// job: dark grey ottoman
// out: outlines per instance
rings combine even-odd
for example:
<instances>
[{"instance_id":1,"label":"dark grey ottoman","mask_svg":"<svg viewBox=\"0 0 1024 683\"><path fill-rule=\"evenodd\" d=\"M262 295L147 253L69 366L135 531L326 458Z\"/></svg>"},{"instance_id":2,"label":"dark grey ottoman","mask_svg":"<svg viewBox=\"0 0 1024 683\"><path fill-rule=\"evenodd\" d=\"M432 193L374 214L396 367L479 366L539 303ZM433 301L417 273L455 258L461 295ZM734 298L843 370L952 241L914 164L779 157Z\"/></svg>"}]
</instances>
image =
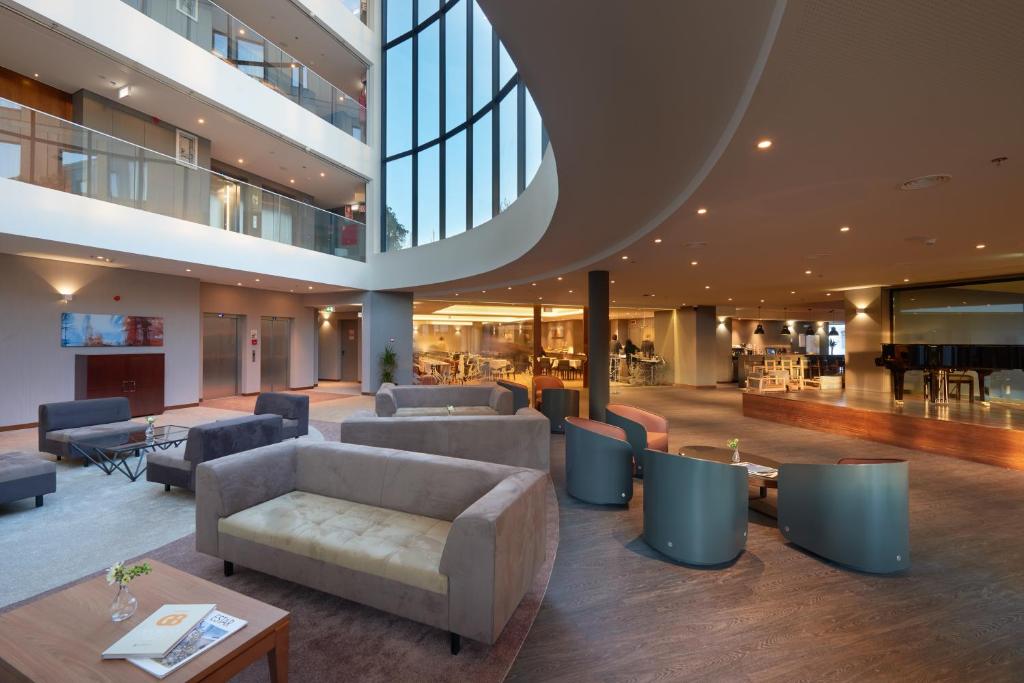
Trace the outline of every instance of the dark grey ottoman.
<instances>
[{"instance_id":1,"label":"dark grey ottoman","mask_svg":"<svg viewBox=\"0 0 1024 683\"><path fill-rule=\"evenodd\" d=\"M0 455L0 504L35 497L37 507L43 506L43 495L56 492L56 467L55 463L45 459L39 453L29 452L16 452Z\"/></svg>"}]
</instances>

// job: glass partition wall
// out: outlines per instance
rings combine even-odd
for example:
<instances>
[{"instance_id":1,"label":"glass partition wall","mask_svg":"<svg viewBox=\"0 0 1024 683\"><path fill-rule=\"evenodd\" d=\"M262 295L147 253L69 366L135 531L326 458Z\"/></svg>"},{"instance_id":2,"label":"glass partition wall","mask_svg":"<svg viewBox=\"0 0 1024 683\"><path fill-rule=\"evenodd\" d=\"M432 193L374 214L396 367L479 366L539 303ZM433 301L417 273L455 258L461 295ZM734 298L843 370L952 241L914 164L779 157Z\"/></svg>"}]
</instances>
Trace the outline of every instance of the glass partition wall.
<instances>
[{"instance_id":1,"label":"glass partition wall","mask_svg":"<svg viewBox=\"0 0 1024 683\"><path fill-rule=\"evenodd\" d=\"M365 225L337 214L209 170L193 166L166 155L0 98L0 177L10 179L193 222L355 260L365 261Z\"/></svg>"},{"instance_id":2,"label":"glass partition wall","mask_svg":"<svg viewBox=\"0 0 1024 683\"><path fill-rule=\"evenodd\" d=\"M527 88L520 81L515 66L480 7L472 0L384 0L383 101L382 171L383 189L382 246L389 251L430 243L465 232L500 214L521 194L537 172L546 142L540 115Z\"/></svg>"},{"instance_id":3,"label":"glass partition wall","mask_svg":"<svg viewBox=\"0 0 1024 683\"><path fill-rule=\"evenodd\" d=\"M1024 346L1024 278L996 281L969 282L938 286L892 290L892 314L893 342L901 344L943 344ZM1024 370L1004 370L994 371L986 380L987 400L1024 404ZM906 373L905 389L921 396L923 379L920 370ZM976 373L966 372L974 381L974 387L978 386Z\"/></svg>"}]
</instances>

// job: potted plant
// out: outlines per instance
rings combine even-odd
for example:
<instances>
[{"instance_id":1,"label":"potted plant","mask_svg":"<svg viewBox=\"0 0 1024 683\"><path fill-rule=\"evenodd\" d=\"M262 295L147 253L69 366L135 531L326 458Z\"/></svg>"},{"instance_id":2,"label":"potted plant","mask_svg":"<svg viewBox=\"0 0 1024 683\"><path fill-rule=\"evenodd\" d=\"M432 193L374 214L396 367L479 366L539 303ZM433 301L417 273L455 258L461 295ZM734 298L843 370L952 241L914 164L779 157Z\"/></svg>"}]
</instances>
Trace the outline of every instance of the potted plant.
<instances>
[{"instance_id":1,"label":"potted plant","mask_svg":"<svg viewBox=\"0 0 1024 683\"><path fill-rule=\"evenodd\" d=\"M393 347L389 343L379 356L378 361L380 373L380 383L396 383L395 376L397 369L398 356Z\"/></svg>"}]
</instances>

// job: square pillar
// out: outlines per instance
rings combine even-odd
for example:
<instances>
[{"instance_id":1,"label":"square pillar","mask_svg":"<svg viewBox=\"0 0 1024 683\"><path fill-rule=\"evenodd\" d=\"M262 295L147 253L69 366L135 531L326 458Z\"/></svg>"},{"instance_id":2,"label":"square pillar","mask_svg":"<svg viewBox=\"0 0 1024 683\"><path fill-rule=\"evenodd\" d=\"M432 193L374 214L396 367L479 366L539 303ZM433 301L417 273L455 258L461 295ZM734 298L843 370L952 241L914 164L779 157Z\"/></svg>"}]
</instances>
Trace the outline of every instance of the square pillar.
<instances>
[{"instance_id":1,"label":"square pillar","mask_svg":"<svg viewBox=\"0 0 1024 683\"><path fill-rule=\"evenodd\" d=\"M590 271L588 275L587 338L588 344L587 383L589 390L589 417L594 420L605 421L605 410L610 397L609 362L610 330L609 315L609 289L610 283L608 271Z\"/></svg>"},{"instance_id":2,"label":"square pillar","mask_svg":"<svg viewBox=\"0 0 1024 683\"><path fill-rule=\"evenodd\" d=\"M393 347L397 355L396 383L401 384L412 384L412 363L413 295L409 292L366 292L363 297L361 342L362 346L362 392L371 394L376 392L380 385L379 356L388 344Z\"/></svg>"},{"instance_id":3,"label":"square pillar","mask_svg":"<svg viewBox=\"0 0 1024 683\"><path fill-rule=\"evenodd\" d=\"M874 360L881 355L881 344L891 341L890 297L888 288L874 287L845 291L846 353L845 357L846 389L888 393L891 387L890 374L885 368L876 367Z\"/></svg>"}]
</instances>

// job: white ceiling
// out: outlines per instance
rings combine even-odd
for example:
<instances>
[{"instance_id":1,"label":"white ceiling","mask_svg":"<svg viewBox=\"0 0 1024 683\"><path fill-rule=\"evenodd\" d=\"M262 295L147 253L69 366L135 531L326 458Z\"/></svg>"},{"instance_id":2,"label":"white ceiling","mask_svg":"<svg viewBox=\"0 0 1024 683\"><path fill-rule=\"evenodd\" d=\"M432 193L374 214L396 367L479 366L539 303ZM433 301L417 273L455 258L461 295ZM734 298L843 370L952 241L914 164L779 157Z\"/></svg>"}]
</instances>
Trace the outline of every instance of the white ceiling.
<instances>
[{"instance_id":1,"label":"white ceiling","mask_svg":"<svg viewBox=\"0 0 1024 683\"><path fill-rule=\"evenodd\" d=\"M771 3L714 2L658 3L633 12L597 12L586 0L501 2L480 0L535 94L558 158L560 195L554 223L535 251L507 268L437 289L437 294L514 285L500 299L583 304L587 269L608 269L613 280L612 297L620 305L649 305L653 293L658 305L733 304L819 308L846 289L1024 272L1024 5L1006 0L959 4L935 0L790 0L759 84L727 148L699 187L667 220L651 222L689 183L731 114L758 42L765 33ZM932 189L910 192L895 189L906 179L933 173L951 173L953 181ZM765 136L775 142L769 151L759 151L754 144ZM628 244L605 256L601 253L623 240ZM1009 160L998 166L989 161L1003 155Z\"/></svg>"},{"instance_id":2,"label":"white ceiling","mask_svg":"<svg viewBox=\"0 0 1024 683\"><path fill-rule=\"evenodd\" d=\"M91 48L64 37L6 8L0 7L0 65L29 77L39 73L38 80L71 94L83 88L116 100L118 87L128 84L132 85L132 95L120 103L211 140L212 157L238 167L237 159L245 159L243 168L285 186L292 186L313 197L317 206L332 208L356 201L356 195L363 192L364 180L345 170L242 120L147 76L139 71Z\"/></svg>"}]
</instances>

